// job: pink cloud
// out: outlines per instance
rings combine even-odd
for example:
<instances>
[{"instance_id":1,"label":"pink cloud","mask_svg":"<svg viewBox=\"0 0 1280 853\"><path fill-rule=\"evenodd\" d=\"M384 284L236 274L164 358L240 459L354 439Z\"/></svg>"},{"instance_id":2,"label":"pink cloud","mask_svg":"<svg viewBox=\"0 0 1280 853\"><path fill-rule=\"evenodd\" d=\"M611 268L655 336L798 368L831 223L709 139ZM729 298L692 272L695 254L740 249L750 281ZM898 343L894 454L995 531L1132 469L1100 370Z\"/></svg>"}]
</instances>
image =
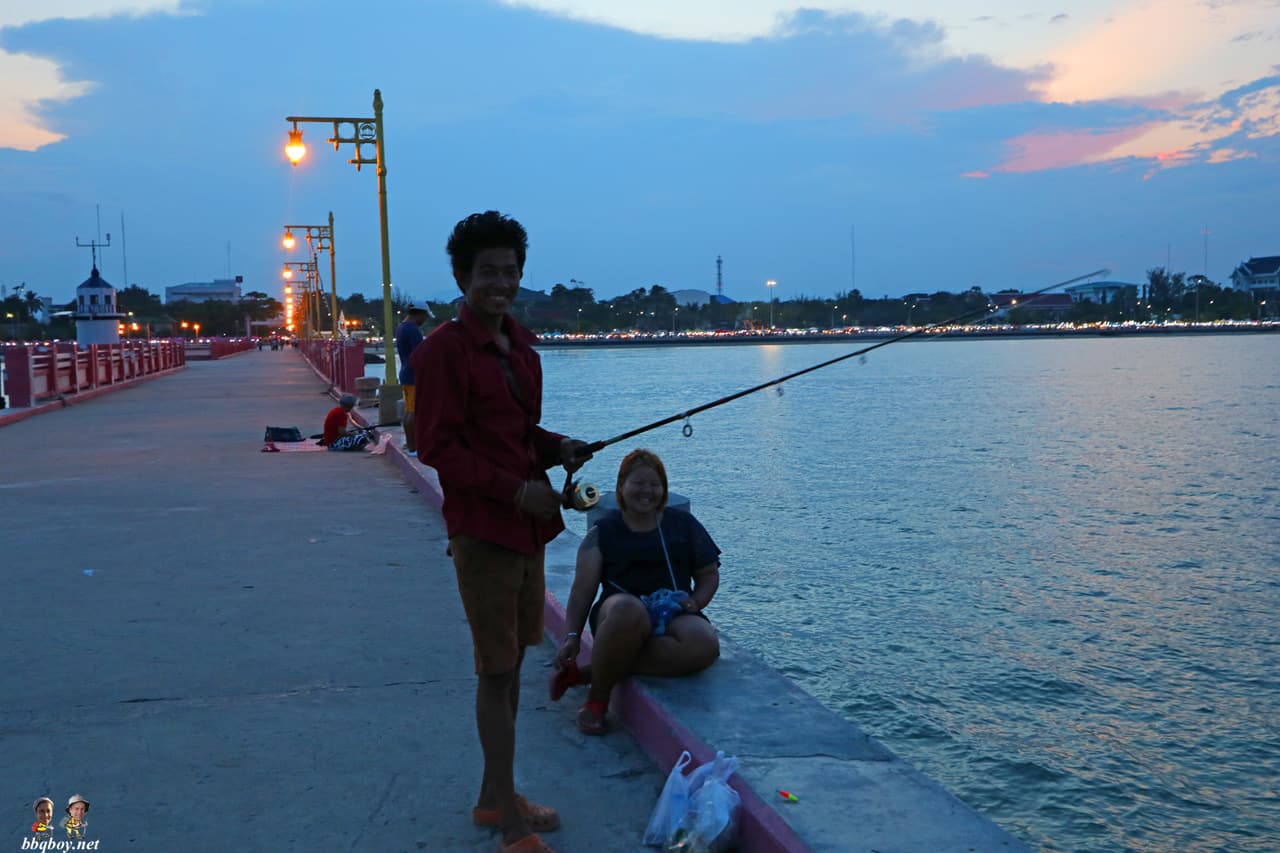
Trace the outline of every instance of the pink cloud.
<instances>
[{"instance_id":1,"label":"pink cloud","mask_svg":"<svg viewBox=\"0 0 1280 853\"><path fill-rule=\"evenodd\" d=\"M1143 124L1132 127L1108 131L1085 130L1027 134L1008 140L1005 145L1011 150L1011 155L993 171L1018 173L1063 168L1103 159L1106 153L1141 136L1150 126Z\"/></svg>"},{"instance_id":2,"label":"pink cloud","mask_svg":"<svg viewBox=\"0 0 1280 853\"><path fill-rule=\"evenodd\" d=\"M990 177L990 172L982 170L975 170L973 171L962 173L962 177L977 179L985 179Z\"/></svg>"},{"instance_id":3,"label":"pink cloud","mask_svg":"<svg viewBox=\"0 0 1280 853\"><path fill-rule=\"evenodd\" d=\"M1256 157L1255 153L1227 148L1222 148L1214 151L1209 157L1208 162L1214 164L1224 163L1243 158Z\"/></svg>"}]
</instances>

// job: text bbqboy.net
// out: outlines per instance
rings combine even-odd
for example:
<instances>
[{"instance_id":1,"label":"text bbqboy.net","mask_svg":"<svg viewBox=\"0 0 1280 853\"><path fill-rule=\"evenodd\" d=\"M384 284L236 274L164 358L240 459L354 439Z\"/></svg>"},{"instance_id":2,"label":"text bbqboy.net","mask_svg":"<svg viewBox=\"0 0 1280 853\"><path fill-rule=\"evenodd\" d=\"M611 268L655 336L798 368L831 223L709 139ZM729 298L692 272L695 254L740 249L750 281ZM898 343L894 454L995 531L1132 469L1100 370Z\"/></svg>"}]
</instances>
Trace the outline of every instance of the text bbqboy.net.
<instances>
[{"instance_id":1,"label":"text bbqboy.net","mask_svg":"<svg viewBox=\"0 0 1280 853\"><path fill-rule=\"evenodd\" d=\"M21 849L26 850L43 851L47 853L51 851L66 851L99 850L100 839L88 840L67 840L39 839L32 837L24 837Z\"/></svg>"}]
</instances>

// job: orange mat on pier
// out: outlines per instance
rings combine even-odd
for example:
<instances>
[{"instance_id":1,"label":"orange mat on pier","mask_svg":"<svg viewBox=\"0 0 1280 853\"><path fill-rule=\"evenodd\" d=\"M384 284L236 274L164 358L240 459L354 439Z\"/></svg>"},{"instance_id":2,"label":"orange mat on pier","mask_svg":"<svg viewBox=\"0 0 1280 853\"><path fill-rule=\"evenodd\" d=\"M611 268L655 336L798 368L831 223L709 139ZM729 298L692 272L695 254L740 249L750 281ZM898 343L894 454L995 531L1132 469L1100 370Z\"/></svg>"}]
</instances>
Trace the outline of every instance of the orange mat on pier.
<instances>
[{"instance_id":1,"label":"orange mat on pier","mask_svg":"<svg viewBox=\"0 0 1280 853\"><path fill-rule=\"evenodd\" d=\"M317 444L313 438L302 442L266 442L260 452L329 452L327 446ZM388 434L381 436L376 443L372 442L360 449L364 452L377 455L385 454L392 437Z\"/></svg>"}]
</instances>

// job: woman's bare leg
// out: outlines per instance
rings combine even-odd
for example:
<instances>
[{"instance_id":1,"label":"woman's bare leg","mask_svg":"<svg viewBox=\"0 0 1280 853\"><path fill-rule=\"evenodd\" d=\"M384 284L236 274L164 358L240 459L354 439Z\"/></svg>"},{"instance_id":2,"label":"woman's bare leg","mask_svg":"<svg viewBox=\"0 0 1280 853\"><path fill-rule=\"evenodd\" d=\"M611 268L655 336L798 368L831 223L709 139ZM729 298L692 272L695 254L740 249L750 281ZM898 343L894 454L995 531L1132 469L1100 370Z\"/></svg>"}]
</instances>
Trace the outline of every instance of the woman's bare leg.
<instances>
[{"instance_id":1,"label":"woman's bare leg","mask_svg":"<svg viewBox=\"0 0 1280 853\"><path fill-rule=\"evenodd\" d=\"M602 603L593 639L589 695L589 701L606 703L615 684L632 672L637 658L649 637L651 630L648 614L643 604L633 596L625 594L615 594Z\"/></svg>"}]
</instances>

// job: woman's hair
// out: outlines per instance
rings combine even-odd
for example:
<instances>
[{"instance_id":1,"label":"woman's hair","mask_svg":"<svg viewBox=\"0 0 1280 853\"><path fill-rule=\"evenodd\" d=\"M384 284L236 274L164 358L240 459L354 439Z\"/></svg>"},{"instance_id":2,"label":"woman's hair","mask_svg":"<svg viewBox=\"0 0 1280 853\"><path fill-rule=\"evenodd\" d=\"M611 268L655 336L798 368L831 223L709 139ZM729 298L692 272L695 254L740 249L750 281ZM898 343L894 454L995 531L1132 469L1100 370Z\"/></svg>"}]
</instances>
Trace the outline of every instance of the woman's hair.
<instances>
[{"instance_id":1,"label":"woman's hair","mask_svg":"<svg viewBox=\"0 0 1280 853\"><path fill-rule=\"evenodd\" d=\"M662 496L658 506L659 510L665 508L668 497L668 480L664 465L657 455L647 449L635 449L626 455L620 465L617 479L615 497L620 508L625 509L625 503L622 492L624 482L634 470L640 467L648 467L655 471L662 485Z\"/></svg>"}]
</instances>

